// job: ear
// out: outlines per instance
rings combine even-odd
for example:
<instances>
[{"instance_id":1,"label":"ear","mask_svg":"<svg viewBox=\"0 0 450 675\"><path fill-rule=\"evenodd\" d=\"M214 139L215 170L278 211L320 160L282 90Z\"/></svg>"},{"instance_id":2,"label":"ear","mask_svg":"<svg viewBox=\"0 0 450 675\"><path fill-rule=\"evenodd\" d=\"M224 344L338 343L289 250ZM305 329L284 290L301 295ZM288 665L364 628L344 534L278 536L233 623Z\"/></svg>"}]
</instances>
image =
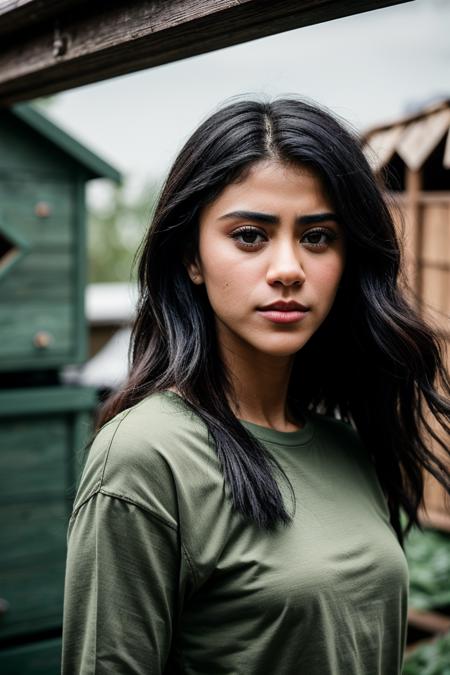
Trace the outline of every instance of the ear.
<instances>
[{"instance_id":1,"label":"ear","mask_svg":"<svg viewBox=\"0 0 450 675\"><path fill-rule=\"evenodd\" d=\"M203 276L200 264L196 258L194 261L185 261L184 263L187 271L190 278L194 284L199 285L204 282Z\"/></svg>"}]
</instances>

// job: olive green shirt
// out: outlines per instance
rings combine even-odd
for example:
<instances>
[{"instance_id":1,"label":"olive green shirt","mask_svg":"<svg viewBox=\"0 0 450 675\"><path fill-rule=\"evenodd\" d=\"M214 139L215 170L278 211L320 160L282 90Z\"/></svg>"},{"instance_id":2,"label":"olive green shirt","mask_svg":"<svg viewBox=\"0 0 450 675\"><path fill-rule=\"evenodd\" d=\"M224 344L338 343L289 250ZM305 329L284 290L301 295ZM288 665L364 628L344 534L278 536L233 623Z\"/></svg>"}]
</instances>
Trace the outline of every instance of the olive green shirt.
<instances>
[{"instance_id":1,"label":"olive green shirt","mask_svg":"<svg viewBox=\"0 0 450 675\"><path fill-rule=\"evenodd\" d=\"M173 393L154 394L112 419L98 434L90 450L69 524L63 632L63 675L150 675L178 673L189 675L400 675L406 638L408 579L407 561L390 524L386 501L367 453L356 432L349 424L310 412L302 429L285 433L243 421L244 426L260 440L282 465L295 491L296 509L292 524L268 532L245 520L232 506L216 454L203 422ZM278 481L290 514L293 509L285 481Z\"/></svg>"}]
</instances>

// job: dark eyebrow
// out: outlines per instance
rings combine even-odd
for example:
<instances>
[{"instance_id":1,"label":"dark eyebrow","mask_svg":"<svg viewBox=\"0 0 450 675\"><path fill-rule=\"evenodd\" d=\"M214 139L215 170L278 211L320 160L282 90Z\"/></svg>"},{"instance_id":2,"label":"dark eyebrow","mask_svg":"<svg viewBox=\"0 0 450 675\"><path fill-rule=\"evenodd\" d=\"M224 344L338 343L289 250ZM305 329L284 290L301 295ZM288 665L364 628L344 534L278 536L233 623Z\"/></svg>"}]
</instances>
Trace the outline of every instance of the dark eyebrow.
<instances>
[{"instance_id":1,"label":"dark eyebrow","mask_svg":"<svg viewBox=\"0 0 450 675\"><path fill-rule=\"evenodd\" d=\"M278 216L264 213L238 210L225 214L218 219L218 220L235 218L252 220L253 221L269 224L279 224L280 220ZM339 222L336 215L330 211L322 213L300 216L296 217L296 224L305 225L327 221L333 220L331 221Z\"/></svg>"}]
</instances>

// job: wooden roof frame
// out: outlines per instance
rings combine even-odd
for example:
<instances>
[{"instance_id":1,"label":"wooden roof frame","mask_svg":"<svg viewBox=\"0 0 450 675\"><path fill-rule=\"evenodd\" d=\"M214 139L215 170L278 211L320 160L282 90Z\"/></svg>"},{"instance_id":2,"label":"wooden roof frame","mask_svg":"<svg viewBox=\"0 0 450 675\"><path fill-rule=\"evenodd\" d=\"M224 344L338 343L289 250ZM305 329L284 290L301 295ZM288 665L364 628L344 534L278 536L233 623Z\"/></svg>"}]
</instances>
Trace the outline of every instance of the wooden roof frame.
<instances>
[{"instance_id":1,"label":"wooden roof frame","mask_svg":"<svg viewBox=\"0 0 450 675\"><path fill-rule=\"evenodd\" d=\"M85 169L88 178L107 178L117 183L122 183L122 175L114 167L54 123L43 114L27 103L20 103L11 107L9 112L15 117L19 119L48 140Z\"/></svg>"},{"instance_id":2,"label":"wooden roof frame","mask_svg":"<svg viewBox=\"0 0 450 675\"><path fill-rule=\"evenodd\" d=\"M9 0L4 0L0 5L0 104L5 106L174 61L289 30L405 2L412 0L140 0Z\"/></svg>"},{"instance_id":3,"label":"wooden roof frame","mask_svg":"<svg viewBox=\"0 0 450 675\"><path fill-rule=\"evenodd\" d=\"M367 140L373 134L400 126L404 126L412 122L422 120L430 115L445 109L450 108L450 97L446 97L442 99L428 104L419 110L413 113L401 115L389 121L379 124L373 125L365 130L361 136L363 140Z\"/></svg>"},{"instance_id":4,"label":"wooden roof frame","mask_svg":"<svg viewBox=\"0 0 450 675\"><path fill-rule=\"evenodd\" d=\"M412 173L420 170L442 139L446 137L443 159L443 169L450 169L450 97L427 105L413 113L401 116L391 122L372 127L361 135L366 156L374 171L378 172L389 163L396 153Z\"/></svg>"}]
</instances>

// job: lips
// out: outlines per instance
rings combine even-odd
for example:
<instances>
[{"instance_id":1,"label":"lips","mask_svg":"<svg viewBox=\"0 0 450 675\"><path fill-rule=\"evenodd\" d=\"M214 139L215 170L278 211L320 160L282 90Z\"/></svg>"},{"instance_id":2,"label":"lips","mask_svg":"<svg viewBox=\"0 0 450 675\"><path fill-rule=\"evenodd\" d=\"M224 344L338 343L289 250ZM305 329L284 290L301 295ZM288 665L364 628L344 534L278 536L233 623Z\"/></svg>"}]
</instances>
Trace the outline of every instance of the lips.
<instances>
[{"instance_id":1,"label":"lips","mask_svg":"<svg viewBox=\"0 0 450 675\"><path fill-rule=\"evenodd\" d=\"M309 310L306 306L294 301L277 301L258 309L258 313L266 320L274 324L296 324L304 320Z\"/></svg>"},{"instance_id":2,"label":"lips","mask_svg":"<svg viewBox=\"0 0 450 675\"><path fill-rule=\"evenodd\" d=\"M260 311L270 311L293 312L306 312L309 308L297 302L293 301L278 301L259 308Z\"/></svg>"}]
</instances>

